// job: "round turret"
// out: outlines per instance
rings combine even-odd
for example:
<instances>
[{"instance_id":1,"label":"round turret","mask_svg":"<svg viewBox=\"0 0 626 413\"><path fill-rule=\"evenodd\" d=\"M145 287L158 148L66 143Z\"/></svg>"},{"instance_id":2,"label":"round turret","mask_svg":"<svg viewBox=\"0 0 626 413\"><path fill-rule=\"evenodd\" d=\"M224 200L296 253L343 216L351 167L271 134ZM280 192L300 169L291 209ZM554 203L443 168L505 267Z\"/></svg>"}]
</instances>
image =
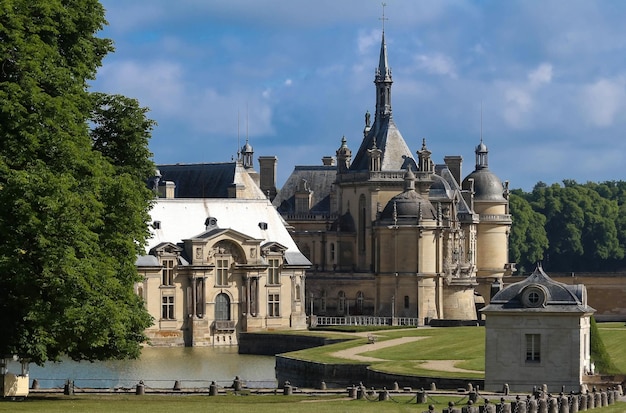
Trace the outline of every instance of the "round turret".
<instances>
[{"instance_id":1,"label":"round turret","mask_svg":"<svg viewBox=\"0 0 626 413\"><path fill-rule=\"evenodd\" d=\"M478 201L506 201L504 194L504 188L500 179L492 172L488 169L488 148L481 139L479 145L475 148L476 162L475 170L463 180L462 187L465 190L474 190L474 199ZM472 187L471 180L473 180L473 188Z\"/></svg>"},{"instance_id":2,"label":"round turret","mask_svg":"<svg viewBox=\"0 0 626 413\"><path fill-rule=\"evenodd\" d=\"M504 194L504 188L500 179L492 172L487 168L483 168L474 171L463 180L462 188L466 190L470 190L470 179L473 179L474 187L474 199L480 201L505 201Z\"/></svg>"}]
</instances>

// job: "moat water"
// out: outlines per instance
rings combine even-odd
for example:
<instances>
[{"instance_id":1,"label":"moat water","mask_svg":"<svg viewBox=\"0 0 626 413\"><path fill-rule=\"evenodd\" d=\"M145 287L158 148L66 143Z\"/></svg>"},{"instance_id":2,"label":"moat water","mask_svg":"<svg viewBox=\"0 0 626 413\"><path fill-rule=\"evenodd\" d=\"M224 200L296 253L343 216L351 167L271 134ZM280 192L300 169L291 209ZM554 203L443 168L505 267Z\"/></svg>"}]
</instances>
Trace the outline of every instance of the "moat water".
<instances>
[{"instance_id":1,"label":"moat water","mask_svg":"<svg viewBox=\"0 0 626 413\"><path fill-rule=\"evenodd\" d=\"M212 381L223 387L231 386L236 375L250 388L272 388L276 386L275 362L274 356L239 355L236 347L226 347L188 348L174 347L172 348L144 348L140 359L132 360L96 362L64 360L58 363L47 363L42 367L31 363L29 371L30 381L37 379L41 388L62 388L67 380L73 380L76 388L133 388L141 379L147 387L160 388L172 388L177 380L182 388L208 388ZM10 363L9 371L17 373L21 371L20 363Z\"/></svg>"}]
</instances>

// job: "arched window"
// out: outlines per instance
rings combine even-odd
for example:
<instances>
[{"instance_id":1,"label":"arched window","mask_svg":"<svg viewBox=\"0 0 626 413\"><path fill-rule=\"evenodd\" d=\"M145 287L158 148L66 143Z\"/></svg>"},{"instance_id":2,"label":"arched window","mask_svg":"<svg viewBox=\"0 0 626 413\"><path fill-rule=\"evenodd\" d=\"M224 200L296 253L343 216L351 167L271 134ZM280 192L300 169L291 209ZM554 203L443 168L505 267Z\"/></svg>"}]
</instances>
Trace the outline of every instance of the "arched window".
<instances>
[{"instance_id":1,"label":"arched window","mask_svg":"<svg viewBox=\"0 0 626 413\"><path fill-rule=\"evenodd\" d=\"M340 291L338 294L338 306L337 310L338 314L342 314L345 312L346 302L346 295L344 291Z\"/></svg>"},{"instance_id":2,"label":"arched window","mask_svg":"<svg viewBox=\"0 0 626 413\"><path fill-rule=\"evenodd\" d=\"M326 312L327 302L327 294L325 290L322 290L320 300L320 312L324 313Z\"/></svg>"},{"instance_id":3,"label":"arched window","mask_svg":"<svg viewBox=\"0 0 626 413\"><path fill-rule=\"evenodd\" d=\"M361 315L359 314L363 314L364 299L364 295L362 291L360 291L357 293L356 302L356 314Z\"/></svg>"},{"instance_id":4,"label":"arched window","mask_svg":"<svg viewBox=\"0 0 626 413\"><path fill-rule=\"evenodd\" d=\"M300 300L301 302L301 289L300 285L296 285L295 288L295 301L299 302Z\"/></svg>"},{"instance_id":5,"label":"arched window","mask_svg":"<svg viewBox=\"0 0 626 413\"><path fill-rule=\"evenodd\" d=\"M217 295L215 302L215 321L221 321L230 320L230 300L227 294L221 293Z\"/></svg>"}]
</instances>

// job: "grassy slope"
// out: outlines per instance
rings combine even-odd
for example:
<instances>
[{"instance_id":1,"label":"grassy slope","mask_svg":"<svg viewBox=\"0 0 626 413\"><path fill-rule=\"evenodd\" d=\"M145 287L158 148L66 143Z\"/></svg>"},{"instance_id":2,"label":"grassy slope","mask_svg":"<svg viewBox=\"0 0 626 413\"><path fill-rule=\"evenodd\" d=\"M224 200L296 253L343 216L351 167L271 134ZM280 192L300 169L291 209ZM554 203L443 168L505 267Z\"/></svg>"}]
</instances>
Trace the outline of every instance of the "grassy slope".
<instances>
[{"instance_id":1,"label":"grassy slope","mask_svg":"<svg viewBox=\"0 0 626 413\"><path fill-rule=\"evenodd\" d=\"M377 331L375 334L379 337L379 341L408 336L422 336L427 338L413 342L364 353L362 355L384 359L390 361L369 363L377 370L405 374L425 375L449 377L479 378L484 376L479 373L457 373L442 371L427 370L420 367L419 360L461 360L454 365L462 369L484 371L484 328L476 327L457 327L455 328L425 328L398 330ZM605 345L612 359L621 372L626 372L626 348L623 344L626 340L626 326L622 323L600 323L598 326ZM354 361L338 358L330 354L334 352L348 348L367 344L366 338L356 338L356 340L328 346L288 353L292 357L327 363L359 363Z\"/></svg>"}]
</instances>

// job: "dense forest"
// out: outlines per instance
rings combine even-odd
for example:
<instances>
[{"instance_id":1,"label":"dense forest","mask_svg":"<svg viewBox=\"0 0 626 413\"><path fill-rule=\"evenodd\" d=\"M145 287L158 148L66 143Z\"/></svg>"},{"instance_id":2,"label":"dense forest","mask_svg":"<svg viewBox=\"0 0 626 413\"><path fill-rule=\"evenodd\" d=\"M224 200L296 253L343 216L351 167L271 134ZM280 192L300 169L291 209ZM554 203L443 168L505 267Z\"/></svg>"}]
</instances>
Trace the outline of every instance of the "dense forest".
<instances>
[{"instance_id":1,"label":"dense forest","mask_svg":"<svg viewBox=\"0 0 626 413\"><path fill-rule=\"evenodd\" d=\"M510 236L509 251L509 260L517 263L517 268L520 273L526 273L533 270L536 262L541 261L546 271L561 272L603 271L608 272L626 270L625 252L626 248L626 181L612 181L580 184L572 180L566 180L561 184L556 183L549 186L542 182L537 183L531 192L525 192L519 189L513 190L510 196L510 210L513 222Z\"/></svg>"}]
</instances>

